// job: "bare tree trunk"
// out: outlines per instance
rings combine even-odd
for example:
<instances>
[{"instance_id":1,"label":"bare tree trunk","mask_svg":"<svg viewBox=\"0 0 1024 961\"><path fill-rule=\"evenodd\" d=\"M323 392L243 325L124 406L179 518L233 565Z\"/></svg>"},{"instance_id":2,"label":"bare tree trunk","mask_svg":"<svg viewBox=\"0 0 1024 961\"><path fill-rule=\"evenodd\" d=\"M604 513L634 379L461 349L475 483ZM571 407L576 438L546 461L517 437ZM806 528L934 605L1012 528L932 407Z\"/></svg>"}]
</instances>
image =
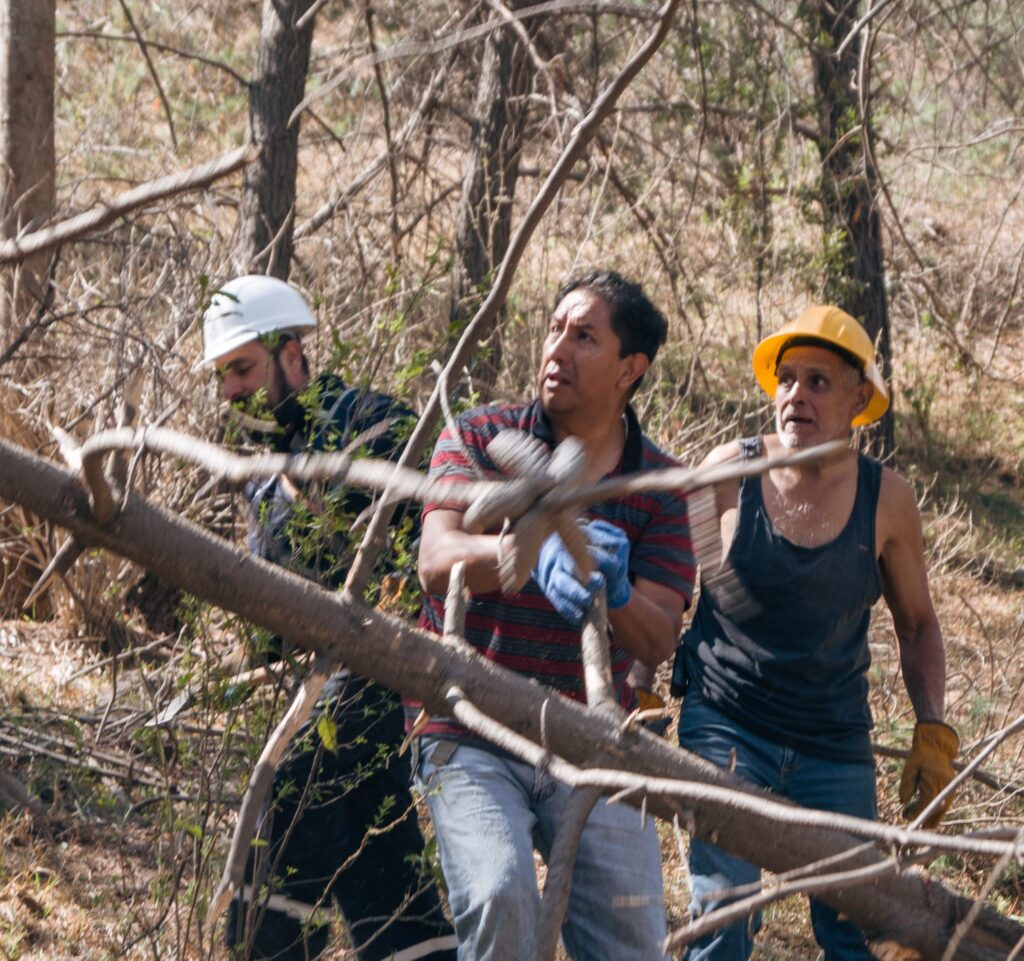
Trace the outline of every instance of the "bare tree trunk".
<instances>
[{"instance_id":1,"label":"bare tree trunk","mask_svg":"<svg viewBox=\"0 0 1024 961\"><path fill-rule=\"evenodd\" d=\"M870 101L868 63L860 76L860 45L867 34L862 32L859 43L849 43L838 58L835 54L857 20L859 3L832 4L824 0L815 0L804 8L809 38L830 38L829 46L812 46L812 60L819 117L818 149L822 158L821 195L827 256L826 297L862 322L869 335L877 344L882 374L888 380L891 374L890 332L880 218L876 198L879 192L877 173L862 145L869 132L856 126L871 123L867 107ZM890 454L894 446L893 420L891 408L873 430L872 448L879 457Z\"/></svg>"},{"instance_id":2,"label":"bare tree trunk","mask_svg":"<svg viewBox=\"0 0 1024 961\"><path fill-rule=\"evenodd\" d=\"M0 223L0 236L12 239L22 228L36 226L53 212L55 195L54 102L55 57L55 0L0 0ZM18 320L34 302L42 299L40 284L46 261L44 253L25 260L18 269L11 269L0 285L0 343L7 343Z\"/></svg>"},{"instance_id":3,"label":"bare tree trunk","mask_svg":"<svg viewBox=\"0 0 1024 961\"><path fill-rule=\"evenodd\" d=\"M289 116L303 98L314 28L315 16L296 29L296 23L313 4L315 0L264 0L261 33L254 75L250 88L249 109L250 136L260 149L259 157L246 174L240 209L239 235L234 256L236 270L240 273L259 272L287 280L292 257L299 131L300 123L288 126Z\"/></svg>"},{"instance_id":4,"label":"bare tree trunk","mask_svg":"<svg viewBox=\"0 0 1024 961\"><path fill-rule=\"evenodd\" d=\"M472 132L456 226L456 247L452 278L451 319L457 327L474 313L481 300L493 269L502 259L508 247L525 118L532 73L530 61L521 38L511 25L491 33L486 42L473 116ZM501 365L500 343L491 342L489 354L478 358L474 373L475 384L486 387L493 385ZM510 10L526 6L526 0L508 3Z\"/></svg>"}]
</instances>

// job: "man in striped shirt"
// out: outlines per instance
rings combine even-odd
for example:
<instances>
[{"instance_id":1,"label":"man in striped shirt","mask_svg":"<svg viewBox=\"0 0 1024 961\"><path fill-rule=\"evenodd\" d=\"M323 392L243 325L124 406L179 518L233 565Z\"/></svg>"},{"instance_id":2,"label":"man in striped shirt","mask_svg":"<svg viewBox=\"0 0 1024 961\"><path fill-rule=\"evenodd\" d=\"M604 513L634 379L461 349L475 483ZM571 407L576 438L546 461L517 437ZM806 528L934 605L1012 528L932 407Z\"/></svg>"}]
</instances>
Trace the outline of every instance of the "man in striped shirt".
<instances>
[{"instance_id":1,"label":"man in striped shirt","mask_svg":"<svg viewBox=\"0 0 1024 961\"><path fill-rule=\"evenodd\" d=\"M684 500L675 494L639 494L588 508L585 528L598 572L585 585L576 578L575 566L557 533L545 540L531 578L517 595L502 594L498 576L499 553L514 546L515 531L500 539L497 531L474 535L461 530L462 511L439 503L425 506L418 569L426 594L420 625L439 634L443 631L444 597L453 564L464 561L470 598L465 637L482 655L577 700L585 700L581 654L581 622L600 587L607 589L613 678L619 703L629 709L636 698L626 678L635 659L653 668L673 651L693 585L694 567ZM525 431L553 448L569 435L581 441L588 455L586 483L606 476L667 467L675 463L644 436L629 401L667 335L667 322L638 287L612 272L593 272L568 282L559 293L544 345L538 379L538 399L530 404L482 407L458 419L459 438L441 434L431 465L431 475L467 481L500 473L485 450L501 430ZM450 718L433 717L420 735L418 773L434 823L457 930L460 961L528 959L537 922L539 898L533 859L534 845L547 858L570 788L465 731ZM601 800L584 826L562 939L573 961L650 961L661 958L665 924L658 843L652 822L643 825L638 811L625 805L608 806Z\"/></svg>"}]
</instances>

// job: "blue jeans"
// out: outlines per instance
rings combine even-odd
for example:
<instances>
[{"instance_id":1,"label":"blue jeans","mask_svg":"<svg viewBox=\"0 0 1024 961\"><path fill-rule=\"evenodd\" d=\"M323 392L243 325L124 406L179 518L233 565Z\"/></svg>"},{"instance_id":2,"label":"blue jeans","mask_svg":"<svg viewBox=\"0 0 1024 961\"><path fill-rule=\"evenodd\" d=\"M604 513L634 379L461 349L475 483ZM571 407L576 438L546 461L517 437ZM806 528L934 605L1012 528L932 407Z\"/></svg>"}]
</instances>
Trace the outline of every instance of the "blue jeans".
<instances>
[{"instance_id":1,"label":"blue jeans","mask_svg":"<svg viewBox=\"0 0 1024 961\"><path fill-rule=\"evenodd\" d=\"M720 766L728 766L731 748L736 752L736 773L748 781L787 797L802 806L874 819L876 815L875 773L873 764L831 761L801 753L758 736L706 704L690 690L684 700L679 723L680 746ZM691 913L694 917L711 911L733 900L722 895L734 887L760 883L760 868L703 841L692 837L690 853L691 891ZM827 961L870 961L872 956L859 929L850 921L840 920L836 911L811 897L810 906L813 931ZM752 952L754 937L762 925L760 914L712 933L692 944L687 955L688 961L746 961Z\"/></svg>"},{"instance_id":2,"label":"blue jeans","mask_svg":"<svg viewBox=\"0 0 1024 961\"><path fill-rule=\"evenodd\" d=\"M456 927L459 961L532 961L531 948L539 916L539 897L533 852L535 846L546 860L571 788L536 768L470 742L463 742L442 765L431 761L439 745L449 748L450 742L422 737L416 785L424 792L437 837L440 857ZM642 827L640 811L628 805L609 805L601 798L586 822L573 871L571 894L561 936L567 952L576 961L661 961L665 958L661 945L666 933L659 846L652 818Z\"/></svg>"}]
</instances>

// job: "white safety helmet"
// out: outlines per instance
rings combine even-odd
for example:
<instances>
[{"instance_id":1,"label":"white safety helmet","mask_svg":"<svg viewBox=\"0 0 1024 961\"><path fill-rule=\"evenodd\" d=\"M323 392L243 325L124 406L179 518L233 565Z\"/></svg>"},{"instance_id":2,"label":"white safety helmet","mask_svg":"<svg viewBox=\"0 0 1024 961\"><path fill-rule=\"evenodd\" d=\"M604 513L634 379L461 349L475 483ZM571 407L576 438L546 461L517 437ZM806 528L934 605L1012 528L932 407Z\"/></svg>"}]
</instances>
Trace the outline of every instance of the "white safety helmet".
<instances>
[{"instance_id":1,"label":"white safety helmet","mask_svg":"<svg viewBox=\"0 0 1024 961\"><path fill-rule=\"evenodd\" d=\"M211 364L244 344L276 331L290 332L300 335L309 329L315 328L317 322L301 294L291 285L274 277L259 275L248 275L232 279L215 291L203 318L204 353L202 367Z\"/></svg>"}]
</instances>

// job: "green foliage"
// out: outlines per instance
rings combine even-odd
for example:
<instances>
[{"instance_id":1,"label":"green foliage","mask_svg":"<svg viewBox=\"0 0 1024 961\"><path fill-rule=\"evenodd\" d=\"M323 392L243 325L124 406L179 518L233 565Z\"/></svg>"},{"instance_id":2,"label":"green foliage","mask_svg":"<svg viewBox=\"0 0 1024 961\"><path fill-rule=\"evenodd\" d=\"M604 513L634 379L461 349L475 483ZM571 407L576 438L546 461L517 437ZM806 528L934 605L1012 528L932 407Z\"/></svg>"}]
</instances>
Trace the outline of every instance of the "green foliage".
<instances>
[{"instance_id":1,"label":"green foliage","mask_svg":"<svg viewBox=\"0 0 1024 961\"><path fill-rule=\"evenodd\" d=\"M332 753L336 753L338 748L337 726L333 719L323 714L317 721L317 732L321 742L326 750Z\"/></svg>"}]
</instances>

